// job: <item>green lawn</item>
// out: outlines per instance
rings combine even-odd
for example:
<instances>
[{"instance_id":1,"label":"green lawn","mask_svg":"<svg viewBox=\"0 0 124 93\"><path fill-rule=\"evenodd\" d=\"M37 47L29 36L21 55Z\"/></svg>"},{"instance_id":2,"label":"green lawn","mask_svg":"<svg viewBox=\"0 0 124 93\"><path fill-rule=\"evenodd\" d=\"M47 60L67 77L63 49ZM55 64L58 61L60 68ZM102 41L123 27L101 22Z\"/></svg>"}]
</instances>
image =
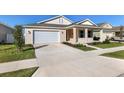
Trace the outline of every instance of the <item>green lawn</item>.
<instances>
[{"instance_id":1,"label":"green lawn","mask_svg":"<svg viewBox=\"0 0 124 93\"><path fill-rule=\"evenodd\" d=\"M94 48L84 46L86 45L80 44L72 44L65 42L64 44L68 45L75 48L85 51L97 50Z\"/></svg>"},{"instance_id":2,"label":"green lawn","mask_svg":"<svg viewBox=\"0 0 124 93\"><path fill-rule=\"evenodd\" d=\"M11 72L3 73L0 74L0 77L31 77L33 74L38 68L39 67L34 67L32 68L24 69Z\"/></svg>"},{"instance_id":3,"label":"green lawn","mask_svg":"<svg viewBox=\"0 0 124 93\"><path fill-rule=\"evenodd\" d=\"M124 43L112 42L108 44L100 43L94 44L90 44L92 45L100 48L110 48L115 47L124 46Z\"/></svg>"},{"instance_id":4,"label":"green lawn","mask_svg":"<svg viewBox=\"0 0 124 93\"><path fill-rule=\"evenodd\" d=\"M102 54L102 56L112 57L115 58L124 59L124 50L119 51L115 52L107 53Z\"/></svg>"},{"instance_id":5,"label":"green lawn","mask_svg":"<svg viewBox=\"0 0 124 93\"><path fill-rule=\"evenodd\" d=\"M17 52L15 45L11 45L10 43L10 45L8 44L4 45L0 45L0 63L8 62L20 60L26 59L35 58L35 53L34 49L32 45L25 45L22 52Z\"/></svg>"}]
</instances>

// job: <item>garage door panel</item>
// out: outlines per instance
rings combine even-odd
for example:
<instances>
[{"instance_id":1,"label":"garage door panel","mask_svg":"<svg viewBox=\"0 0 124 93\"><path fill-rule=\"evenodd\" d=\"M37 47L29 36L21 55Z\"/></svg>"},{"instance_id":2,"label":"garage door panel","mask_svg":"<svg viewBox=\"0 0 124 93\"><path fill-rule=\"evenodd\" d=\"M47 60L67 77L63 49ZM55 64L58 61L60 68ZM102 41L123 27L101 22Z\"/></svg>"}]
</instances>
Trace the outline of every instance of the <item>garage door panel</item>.
<instances>
[{"instance_id":1,"label":"garage door panel","mask_svg":"<svg viewBox=\"0 0 124 93\"><path fill-rule=\"evenodd\" d=\"M34 42L35 44L46 43L52 43L60 41L59 40L59 32L55 32L41 31L34 31Z\"/></svg>"}]
</instances>

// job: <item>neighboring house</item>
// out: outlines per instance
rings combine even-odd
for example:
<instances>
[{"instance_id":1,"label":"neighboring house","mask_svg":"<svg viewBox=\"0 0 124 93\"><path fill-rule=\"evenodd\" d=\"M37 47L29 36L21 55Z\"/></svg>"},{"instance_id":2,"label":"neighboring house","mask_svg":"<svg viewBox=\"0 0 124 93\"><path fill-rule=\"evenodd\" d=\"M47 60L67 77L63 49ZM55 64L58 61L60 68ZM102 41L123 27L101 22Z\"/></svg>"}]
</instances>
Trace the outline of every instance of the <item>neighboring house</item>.
<instances>
[{"instance_id":1,"label":"neighboring house","mask_svg":"<svg viewBox=\"0 0 124 93\"><path fill-rule=\"evenodd\" d=\"M97 26L102 28L102 30L100 31L94 31L94 36L99 37L100 37L100 41L102 42L103 41L108 37L110 39L114 37L115 37L115 32L111 29L113 29L113 26L111 24L107 23L100 23L98 24L97 25Z\"/></svg>"},{"instance_id":2,"label":"neighboring house","mask_svg":"<svg viewBox=\"0 0 124 93\"><path fill-rule=\"evenodd\" d=\"M13 43L14 42L14 38L13 35L14 29L4 24L0 23L0 43Z\"/></svg>"},{"instance_id":3,"label":"neighboring house","mask_svg":"<svg viewBox=\"0 0 124 93\"><path fill-rule=\"evenodd\" d=\"M116 40L124 40L124 30L124 26L116 26L116 27L111 28L114 30L115 34L115 35L114 39ZM121 33L120 31L121 27L123 28L122 31L123 31L122 34L123 38L121 39L120 39Z\"/></svg>"},{"instance_id":4,"label":"neighboring house","mask_svg":"<svg viewBox=\"0 0 124 93\"><path fill-rule=\"evenodd\" d=\"M71 20L63 16L56 16L58 17L51 18L47 20L32 24L25 25L23 31L24 31L25 41L26 44L43 44L52 43L67 42L75 44L78 43L88 43L97 42L92 38L97 37L101 38L97 41L103 42L107 37L111 38L111 37L115 36L115 31L112 26L111 24L105 23L98 24L98 25L93 22L92 21L88 19L81 21L73 23Z\"/></svg>"}]
</instances>

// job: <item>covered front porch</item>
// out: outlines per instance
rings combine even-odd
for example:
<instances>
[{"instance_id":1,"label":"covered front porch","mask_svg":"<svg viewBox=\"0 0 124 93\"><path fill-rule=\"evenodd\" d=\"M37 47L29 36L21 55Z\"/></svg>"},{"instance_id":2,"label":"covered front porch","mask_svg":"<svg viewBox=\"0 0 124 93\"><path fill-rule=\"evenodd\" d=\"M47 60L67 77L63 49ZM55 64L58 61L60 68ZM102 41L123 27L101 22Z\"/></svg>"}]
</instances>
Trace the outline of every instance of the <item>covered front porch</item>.
<instances>
[{"instance_id":1,"label":"covered front porch","mask_svg":"<svg viewBox=\"0 0 124 93\"><path fill-rule=\"evenodd\" d=\"M100 32L100 29L96 28L86 28L80 27L82 28L77 27L79 28L75 28L67 29L66 32L66 41L70 43L75 44L79 43L83 44L95 42L93 39L94 35L93 34L94 30L99 30Z\"/></svg>"}]
</instances>

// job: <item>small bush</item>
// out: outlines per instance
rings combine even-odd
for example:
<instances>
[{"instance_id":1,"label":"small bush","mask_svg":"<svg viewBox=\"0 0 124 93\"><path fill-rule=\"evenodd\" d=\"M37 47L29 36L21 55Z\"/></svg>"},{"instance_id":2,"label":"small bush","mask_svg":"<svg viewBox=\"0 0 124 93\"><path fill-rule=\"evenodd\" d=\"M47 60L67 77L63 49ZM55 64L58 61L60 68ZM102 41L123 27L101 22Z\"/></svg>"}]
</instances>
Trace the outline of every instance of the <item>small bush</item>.
<instances>
[{"instance_id":1,"label":"small bush","mask_svg":"<svg viewBox=\"0 0 124 93\"><path fill-rule=\"evenodd\" d=\"M94 40L98 41L100 38L101 37L98 37L94 36L93 39Z\"/></svg>"},{"instance_id":2,"label":"small bush","mask_svg":"<svg viewBox=\"0 0 124 93\"><path fill-rule=\"evenodd\" d=\"M73 44L66 42L64 42L62 43L70 46L75 46Z\"/></svg>"},{"instance_id":3,"label":"small bush","mask_svg":"<svg viewBox=\"0 0 124 93\"><path fill-rule=\"evenodd\" d=\"M32 46L34 45L30 44L25 44L25 46L33 47Z\"/></svg>"},{"instance_id":4,"label":"small bush","mask_svg":"<svg viewBox=\"0 0 124 93\"><path fill-rule=\"evenodd\" d=\"M110 43L110 39L107 37L105 40L104 42L103 40L103 44L109 44Z\"/></svg>"},{"instance_id":5,"label":"small bush","mask_svg":"<svg viewBox=\"0 0 124 93\"><path fill-rule=\"evenodd\" d=\"M89 45L94 45L101 44L101 42L92 42L94 43L89 43Z\"/></svg>"},{"instance_id":6,"label":"small bush","mask_svg":"<svg viewBox=\"0 0 124 93\"><path fill-rule=\"evenodd\" d=\"M62 43L73 47L86 47L86 45L80 44L81 43L77 44L73 44L66 42L64 42Z\"/></svg>"},{"instance_id":7,"label":"small bush","mask_svg":"<svg viewBox=\"0 0 124 93\"><path fill-rule=\"evenodd\" d=\"M109 39L114 41L115 40L114 37L112 37Z\"/></svg>"},{"instance_id":8,"label":"small bush","mask_svg":"<svg viewBox=\"0 0 124 93\"><path fill-rule=\"evenodd\" d=\"M81 47L85 45L82 44L74 44L75 47Z\"/></svg>"}]
</instances>

